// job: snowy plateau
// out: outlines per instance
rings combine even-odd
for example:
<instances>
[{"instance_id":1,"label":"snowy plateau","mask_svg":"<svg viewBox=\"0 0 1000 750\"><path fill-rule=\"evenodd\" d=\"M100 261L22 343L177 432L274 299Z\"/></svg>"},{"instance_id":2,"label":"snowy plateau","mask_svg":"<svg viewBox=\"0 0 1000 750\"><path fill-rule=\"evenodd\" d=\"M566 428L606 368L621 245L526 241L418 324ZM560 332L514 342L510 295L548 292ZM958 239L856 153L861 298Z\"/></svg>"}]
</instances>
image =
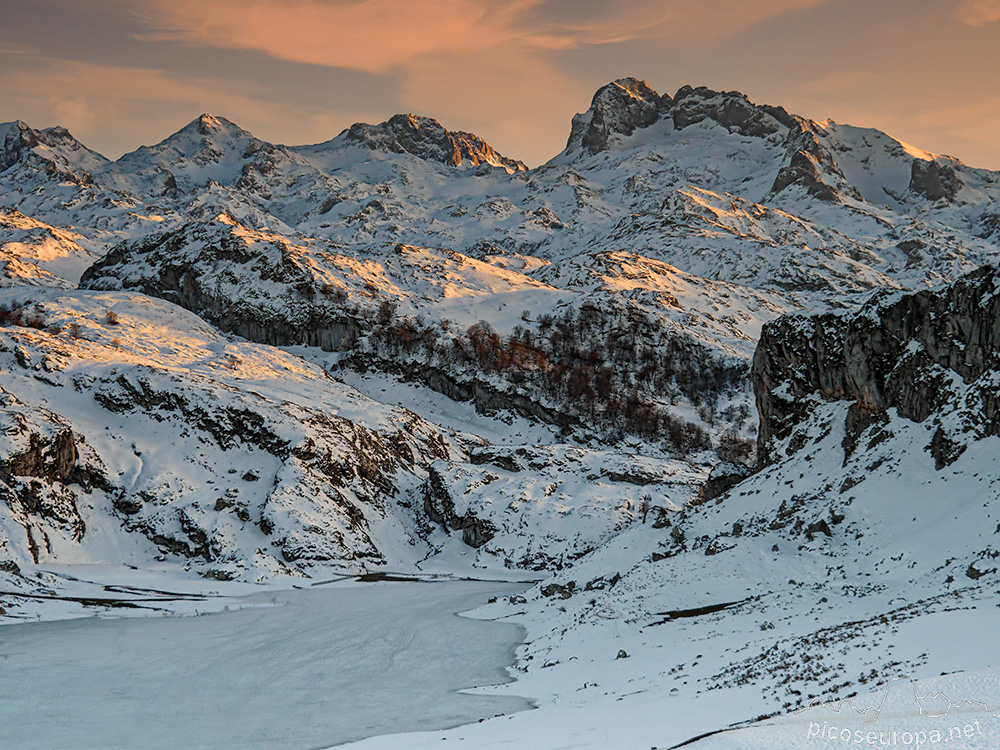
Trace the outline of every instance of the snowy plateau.
<instances>
[{"instance_id":1,"label":"snowy plateau","mask_svg":"<svg viewBox=\"0 0 1000 750\"><path fill-rule=\"evenodd\" d=\"M605 85L572 121L565 150L533 169L474 136L412 113L351 127L327 142L300 147L266 143L224 118L206 113L163 141L109 161L60 128L0 123L0 747L24 750L535 748L539 749L1000 747L1000 185L1000 174L918 149L877 130L806 119L733 93L684 86L671 97L631 77Z\"/></svg>"}]
</instances>

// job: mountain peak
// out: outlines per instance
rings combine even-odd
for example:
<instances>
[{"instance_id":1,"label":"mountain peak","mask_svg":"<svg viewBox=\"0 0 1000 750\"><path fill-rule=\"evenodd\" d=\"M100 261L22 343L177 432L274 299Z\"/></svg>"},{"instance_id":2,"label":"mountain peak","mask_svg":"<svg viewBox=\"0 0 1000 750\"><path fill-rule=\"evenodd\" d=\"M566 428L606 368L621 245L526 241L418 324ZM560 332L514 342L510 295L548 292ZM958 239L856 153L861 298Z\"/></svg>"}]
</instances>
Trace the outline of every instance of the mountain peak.
<instances>
[{"instance_id":1,"label":"mountain peak","mask_svg":"<svg viewBox=\"0 0 1000 750\"><path fill-rule=\"evenodd\" d=\"M474 134L462 131L449 131L435 119L425 116L413 114L397 114L377 125L356 122L346 133L346 141L371 149L391 153L408 153L423 159L459 167L464 161L471 165L488 164L514 171L526 170L525 164L499 154L485 141Z\"/></svg>"},{"instance_id":2,"label":"mountain peak","mask_svg":"<svg viewBox=\"0 0 1000 750\"><path fill-rule=\"evenodd\" d=\"M10 133L14 131L18 131L22 132L31 130L30 126L22 120L18 119L13 121L0 123L0 136L6 137Z\"/></svg>"},{"instance_id":3,"label":"mountain peak","mask_svg":"<svg viewBox=\"0 0 1000 750\"><path fill-rule=\"evenodd\" d=\"M196 155L209 153L218 156L227 151L245 144L259 141L252 134L226 118L205 112L179 130L153 146L142 146L134 152L123 157L127 162L136 155L155 153L163 154L172 158L190 158Z\"/></svg>"},{"instance_id":4,"label":"mountain peak","mask_svg":"<svg viewBox=\"0 0 1000 750\"><path fill-rule=\"evenodd\" d=\"M226 129L239 128L233 122L225 118L208 113L205 113L199 116L198 121L199 128L206 131L210 131Z\"/></svg>"},{"instance_id":5,"label":"mountain peak","mask_svg":"<svg viewBox=\"0 0 1000 750\"><path fill-rule=\"evenodd\" d=\"M614 81L602 87L595 93L590 108L585 112L574 117L570 136L567 145L567 150L581 148L593 155L607 149L614 135L629 136L637 129L647 127L658 119L662 110L669 106L671 99L668 95L661 96L644 81L633 77L626 77Z\"/></svg>"},{"instance_id":6,"label":"mountain peak","mask_svg":"<svg viewBox=\"0 0 1000 750\"><path fill-rule=\"evenodd\" d=\"M88 184L92 179L90 172L102 168L108 159L80 143L66 128L59 126L38 130L32 128L22 120L0 124L0 172L20 163L30 163L57 178Z\"/></svg>"},{"instance_id":7,"label":"mountain peak","mask_svg":"<svg viewBox=\"0 0 1000 750\"><path fill-rule=\"evenodd\" d=\"M227 118L207 113L203 113L183 128L180 132L196 132L201 135L205 136L216 135L222 133L230 133L241 134L246 132L236 124Z\"/></svg>"}]
</instances>

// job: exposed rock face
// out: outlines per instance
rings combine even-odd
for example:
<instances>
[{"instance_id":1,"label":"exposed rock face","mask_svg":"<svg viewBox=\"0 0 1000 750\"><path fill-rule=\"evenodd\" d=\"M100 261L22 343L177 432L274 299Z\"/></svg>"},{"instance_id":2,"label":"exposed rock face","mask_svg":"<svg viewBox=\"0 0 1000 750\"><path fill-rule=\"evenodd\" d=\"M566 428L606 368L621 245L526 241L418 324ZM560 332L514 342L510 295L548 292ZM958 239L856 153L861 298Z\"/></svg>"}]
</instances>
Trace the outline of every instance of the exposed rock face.
<instances>
[{"instance_id":1,"label":"exposed rock face","mask_svg":"<svg viewBox=\"0 0 1000 750\"><path fill-rule=\"evenodd\" d=\"M4 133L2 148L0 152L0 170L6 170L24 158L25 152L39 145L37 134L22 121L18 121L8 124L6 133Z\"/></svg>"},{"instance_id":2,"label":"exposed rock face","mask_svg":"<svg viewBox=\"0 0 1000 750\"><path fill-rule=\"evenodd\" d=\"M675 95L669 107L669 113L676 128L681 129L707 119L713 120L734 132L749 136L762 137L784 132L797 126L798 119L787 113L783 108L754 104L740 92L718 92L706 87L683 86Z\"/></svg>"},{"instance_id":3,"label":"exposed rock face","mask_svg":"<svg viewBox=\"0 0 1000 750\"><path fill-rule=\"evenodd\" d=\"M487 164L506 167L514 171L527 171L527 166L520 161L506 157L499 153L487 142L473 133L462 131L451 131L450 135L456 145L461 158L459 165L465 160L472 165Z\"/></svg>"},{"instance_id":4,"label":"exposed rock face","mask_svg":"<svg viewBox=\"0 0 1000 750\"><path fill-rule=\"evenodd\" d=\"M0 125L0 172L20 164L28 170L41 172L51 177L65 180L81 185L93 183L93 179L86 168L106 162L104 158L84 146L71 135L65 128L59 127L35 130L22 121Z\"/></svg>"},{"instance_id":5,"label":"exposed rock face","mask_svg":"<svg viewBox=\"0 0 1000 750\"><path fill-rule=\"evenodd\" d=\"M958 458L965 433L975 436L1000 434L1000 405L996 385L1000 372L1000 271L985 266L941 290L876 295L857 314L795 315L783 317L765 326L753 361L753 376L760 419L758 457L763 466L774 461L775 442L789 437L818 400L846 400L853 403L847 417L845 448L850 450L850 440L892 407L904 418L919 422L951 413L959 417L940 427L930 447L939 468Z\"/></svg>"},{"instance_id":6,"label":"exposed rock face","mask_svg":"<svg viewBox=\"0 0 1000 750\"><path fill-rule=\"evenodd\" d=\"M954 201L963 184L953 167L946 163L914 159L911 170L910 190L932 200L944 200L950 202Z\"/></svg>"},{"instance_id":7,"label":"exposed rock face","mask_svg":"<svg viewBox=\"0 0 1000 750\"><path fill-rule=\"evenodd\" d=\"M701 502L707 502L723 495L740 482L747 478L753 472L747 467L727 462L723 462L716 465L701 488L699 498Z\"/></svg>"},{"instance_id":8,"label":"exposed rock face","mask_svg":"<svg viewBox=\"0 0 1000 750\"><path fill-rule=\"evenodd\" d=\"M431 521L441 524L445 530L462 530L462 540L471 547L477 548L487 543L496 534L496 529L487 521L479 519L469 512L462 515L457 515L454 501L451 497L444 477L432 466L423 488L424 510Z\"/></svg>"},{"instance_id":9,"label":"exposed rock face","mask_svg":"<svg viewBox=\"0 0 1000 750\"><path fill-rule=\"evenodd\" d=\"M522 171L527 168L523 163L506 157L498 153L486 142L474 134L460 131L450 132L437 121L431 118L412 114L396 114L387 121L377 125L357 123L347 131L347 140L369 148L394 153L408 153L423 159L456 166L466 162L474 166L482 163L505 167L515 171Z\"/></svg>"},{"instance_id":10,"label":"exposed rock face","mask_svg":"<svg viewBox=\"0 0 1000 750\"><path fill-rule=\"evenodd\" d=\"M50 440L46 440L36 433L30 433L28 448L20 453L7 456L0 464L0 477L6 480L13 476L42 478L48 482L68 480L76 464L77 454L72 430L67 428L54 434Z\"/></svg>"},{"instance_id":11,"label":"exposed rock face","mask_svg":"<svg viewBox=\"0 0 1000 750\"><path fill-rule=\"evenodd\" d=\"M80 492L90 492L93 486L109 487L101 462L62 418L44 409L30 408L0 387L0 423L4 426L0 436L0 499L7 507L13 519L22 527L31 556L37 563L40 552L51 547L50 534L57 530L77 541L84 536L86 525L77 506L77 497Z\"/></svg>"},{"instance_id":12,"label":"exposed rock face","mask_svg":"<svg viewBox=\"0 0 1000 750\"><path fill-rule=\"evenodd\" d=\"M836 189L825 182L820 168L818 159L806 149L793 149L787 163L781 167L772 187L772 193L777 194L792 185L801 185L810 196L826 202L836 202L840 196Z\"/></svg>"},{"instance_id":13,"label":"exposed rock face","mask_svg":"<svg viewBox=\"0 0 1000 750\"><path fill-rule=\"evenodd\" d=\"M127 289L166 299L198 314L225 331L230 331L253 341L275 345L305 344L331 351L347 348L359 337L359 324L340 307L322 298L307 256L296 255L290 243L269 235L265 241L245 237L226 216L217 222L187 227L135 243L126 243L112 250L84 274L80 285L96 289ZM251 292L245 284L249 266L266 284Z\"/></svg>"},{"instance_id":14,"label":"exposed rock face","mask_svg":"<svg viewBox=\"0 0 1000 750\"><path fill-rule=\"evenodd\" d=\"M793 185L802 186L808 195L824 202L841 202L845 196L859 201L863 199L857 189L846 180L833 155L820 141L815 130L815 124L800 117L788 116L790 122L786 137L787 149L785 159L772 185L771 194L775 195Z\"/></svg>"},{"instance_id":15,"label":"exposed rock face","mask_svg":"<svg viewBox=\"0 0 1000 750\"><path fill-rule=\"evenodd\" d=\"M645 82L632 78L623 78L606 85L597 91L587 112L574 117L567 149L578 145L591 154L597 154L607 149L614 135L631 135L637 128L645 128L657 121L663 108L668 107L671 100L668 95L661 96Z\"/></svg>"}]
</instances>

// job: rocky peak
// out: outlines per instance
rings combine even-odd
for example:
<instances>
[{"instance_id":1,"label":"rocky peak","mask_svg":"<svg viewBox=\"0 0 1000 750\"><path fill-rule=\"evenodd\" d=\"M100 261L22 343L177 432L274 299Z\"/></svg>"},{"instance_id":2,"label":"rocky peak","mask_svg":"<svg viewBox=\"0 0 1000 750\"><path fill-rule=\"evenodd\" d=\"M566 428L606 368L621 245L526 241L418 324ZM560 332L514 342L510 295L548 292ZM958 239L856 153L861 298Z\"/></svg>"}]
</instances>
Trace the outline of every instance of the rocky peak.
<instances>
[{"instance_id":1,"label":"rocky peak","mask_svg":"<svg viewBox=\"0 0 1000 750\"><path fill-rule=\"evenodd\" d=\"M225 118L206 113L199 116L191 125L195 127L200 134L205 135L211 135L223 131L231 131L242 132L242 130L233 122Z\"/></svg>"},{"instance_id":2,"label":"rocky peak","mask_svg":"<svg viewBox=\"0 0 1000 750\"><path fill-rule=\"evenodd\" d=\"M24 164L31 170L37 170L59 179L63 179L81 184L92 182L91 171L103 167L107 162L106 158L83 145L66 128L58 126L36 131L23 121L19 120L15 122L0 124L0 171L4 171L18 164Z\"/></svg>"},{"instance_id":3,"label":"rocky peak","mask_svg":"<svg viewBox=\"0 0 1000 750\"><path fill-rule=\"evenodd\" d=\"M815 132L815 123L789 113L782 107L755 104L743 93L736 91L718 91L705 87L682 86L673 97L659 94L643 81L633 78L624 78L606 85L595 94L590 109L574 118L566 152L596 154L614 147L616 137L627 136L660 120L669 119L677 131L706 121L720 125L735 134L768 139L776 146L786 149L771 191L772 196L793 185L802 186L811 197L830 202L841 202L846 195L860 200L861 196L845 179L830 152L823 147ZM917 182L932 193L940 192L939 185L951 185L945 177L937 182L931 177Z\"/></svg>"},{"instance_id":4,"label":"rocky peak","mask_svg":"<svg viewBox=\"0 0 1000 750\"><path fill-rule=\"evenodd\" d=\"M262 160L277 147L261 140L228 119L210 114L202 114L175 133L155 145L144 146L122 157L110 168L120 182L112 181L114 188L145 189L158 196L177 197L195 188L207 188L213 184L232 185L239 181L248 160Z\"/></svg>"},{"instance_id":5,"label":"rocky peak","mask_svg":"<svg viewBox=\"0 0 1000 750\"><path fill-rule=\"evenodd\" d=\"M18 120L13 122L0 124L0 136L2 136L2 150L0 150L0 170L6 170L21 160L25 152L37 146L39 142L36 131L32 130L25 122Z\"/></svg>"},{"instance_id":6,"label":"rocky peak","mask_svg":"<svg viewBox=\"0 0 1000 750\"><path fill-rule=\"evenodd\" d=\"M133 152L122 157L121 162L125 163L150 158L159 163L165 160L193 158L215 160L230 152L237 150L241 153L248 148L264 143L228 119L208 114L202 114L175 133L154 146L143 146Z\"/></svg>"},{"instance_id":7,"label":"rocky peak","mask_svg":"<svg viewBox=\"0 0 1000 750\"><path fill-rule=\"evenodd\" d=\"M737 91L721 92L704 87L682 86L672 100L670 115L677 129L682 129L690 125L709 119L735 132L748 136L761 137L776 134L783 134L795 126L799 120L782 108L755 104L745 95Z\"/></svg>"},{"instance_id":8,"label":"rocky peak","mask_svg":"<svg viewBox=\"0 0 1000 750\"><path fill-rule=\"evenodd\" d=\"M524 163L502 156L482 139L472 133L448 130L433 118L411 114L398 114L377 125L357 123L347 131L346 140L369 149L392 153L408 153L425 160L456 166L466 162L474 166L485 163L518 171L526 170Z\"/></svg>"},{"instance_id":9,"label":"rocky peak","mask_svg":"<svg viewBox=\"0 0 1000 750\"><path fill-rule=\"evenodd\" d=\"M671 98L667 95L661 96L644 81L631 77L617 80L604 86L595 93L590 108L585 112L574 117L566 150L580 148L593 155L608 149L614 135L629 136L637 129L647 127L657 121L662 110L670 106Z\"/></svg>"},{"instance_id":10,"label":"rocky peak","mask_svg":"<svg viewBox=\"0 0 1000 750\"><path fill-rule=\"evenodd\" d=\"M472 165L487 164L509 168L514 171L526 171L527 167L523 162L506 157L496 152L490 144L475 134L464 131L452 131L451 135L458 148L463 160L467 161Z\"/></svg>"}]
</instances>

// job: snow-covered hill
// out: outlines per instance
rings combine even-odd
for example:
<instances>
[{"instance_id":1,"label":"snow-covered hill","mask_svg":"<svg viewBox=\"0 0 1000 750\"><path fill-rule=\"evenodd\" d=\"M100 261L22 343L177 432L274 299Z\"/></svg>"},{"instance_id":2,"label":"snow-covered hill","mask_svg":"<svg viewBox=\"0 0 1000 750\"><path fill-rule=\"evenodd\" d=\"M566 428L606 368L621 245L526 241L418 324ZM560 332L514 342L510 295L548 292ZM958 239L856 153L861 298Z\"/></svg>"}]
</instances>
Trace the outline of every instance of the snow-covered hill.
<instances>
[{"instance_id":1,"label":"snow-covered hill","mask_svg":"<svg viewBox=\"0 0 1000 750\"><path fill-rule=\"evenodd\" d=\"M649 457L639 469L624 457L584 447L521 444L512 428L497 454L477 435L430 423L409 408L377 402L302 359L272 347L231 340L181 308L138 294L32 290L29 304L22 289L8 289L0 299L0 358L5 429L0 474L6 507L3 517L2 558L17 565L50 562L142 564L165 554L191 563L205 576L251 579L280 574L297 575L317 565L334 564L349 570L410 565L448 545L451 532L477 550L482 565L545 567L544 561L585 554L634 520L645 497L644 514L681 506L703 472L681 461ZM587 492L577 491L587 476L597 483ZM537 532L526 537L515 532L523 523ZM467 500L472 486L494 485Z\"/></svg>"}]
</instances>

